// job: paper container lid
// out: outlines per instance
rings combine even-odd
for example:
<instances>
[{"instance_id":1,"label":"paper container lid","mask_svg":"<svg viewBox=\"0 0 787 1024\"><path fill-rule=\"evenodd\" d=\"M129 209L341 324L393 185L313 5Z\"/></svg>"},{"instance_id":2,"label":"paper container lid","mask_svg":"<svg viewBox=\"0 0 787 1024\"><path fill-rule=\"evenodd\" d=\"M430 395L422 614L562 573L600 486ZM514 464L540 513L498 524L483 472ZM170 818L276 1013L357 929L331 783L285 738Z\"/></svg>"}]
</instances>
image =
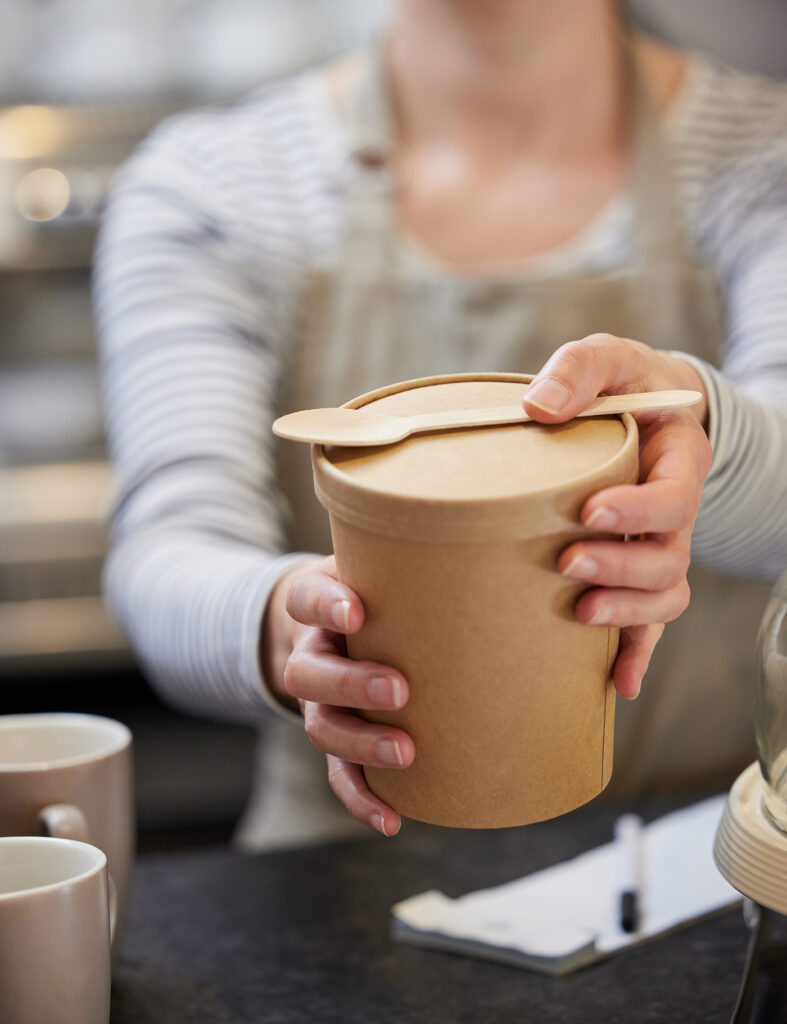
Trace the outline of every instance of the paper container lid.
<instances>
[{"instance_id":1,"label":"paper container lid","mask_svg":"<svg viewBox=\"0 0 787 1024\"><path fill-rule=\"evenodd\" d=\"M620 464L637 462L637 429L632 416L585 418L553 426L532 423L431 432L410 437L394 445L364 448L313 445L312 453L316 495L327 510L344 521L371 532L418 541L487 542L507 538L522 539L576 524L579 507L588 493L620 480ZM350 408L370 407L390 415L414 415L427 412L518 404L532 376L513 374L464 374L419 379L382 388L345 403Z\"/></svg>"}]
</instances>

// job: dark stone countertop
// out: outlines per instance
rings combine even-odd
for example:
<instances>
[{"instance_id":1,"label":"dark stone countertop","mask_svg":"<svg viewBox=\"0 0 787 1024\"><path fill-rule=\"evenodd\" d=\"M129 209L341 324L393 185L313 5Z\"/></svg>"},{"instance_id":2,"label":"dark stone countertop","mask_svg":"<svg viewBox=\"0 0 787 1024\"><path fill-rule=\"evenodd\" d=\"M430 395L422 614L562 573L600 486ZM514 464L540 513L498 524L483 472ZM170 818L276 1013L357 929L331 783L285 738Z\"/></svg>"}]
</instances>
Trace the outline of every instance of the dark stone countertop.
<instances>
[{"instance_id":1,"label":"dark stone countertop","mask_svg":"<svg viewBox=\"0 0 787 1024\"><path fill-rule=\"evenodd\" d=\"M434 886L453 896L506 881L575 855L610 839L616 808L591 806L557 820L521 829L475 833L406 823L397 839L376 838L314 849L249 856L224 848L140 857L135 874L130 918L113 990L112 1024L405 1024L517 1024L524 1022L631 1024L727 1023L734 1007L749 937L738 908L559 979L504 965L400 945L389 938L389 908L399 900ZM670 809L660 800L639 806L646 820Z\"/></svg>"}]
</instances>

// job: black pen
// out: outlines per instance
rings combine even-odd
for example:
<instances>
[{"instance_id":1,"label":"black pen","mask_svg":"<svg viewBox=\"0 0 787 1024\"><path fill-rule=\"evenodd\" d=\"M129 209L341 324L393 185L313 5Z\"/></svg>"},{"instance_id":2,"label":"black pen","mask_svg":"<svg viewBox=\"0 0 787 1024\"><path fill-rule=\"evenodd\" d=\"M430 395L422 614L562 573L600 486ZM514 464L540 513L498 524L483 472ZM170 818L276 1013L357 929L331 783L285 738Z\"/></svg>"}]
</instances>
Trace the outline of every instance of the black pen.
<instances>
[{"instance_id":1,"label":"black pen","mask_svg":"<svg viewBox=\"0 0 787 1024\"><path fill-rule=\"evenodd\" d=\"M636 814L624 814L616 821L614 830L619 856L619 867L618 882L620 927L627 933L637 932L641 926L642 880L642 819Z\"/></svg>"}]
</instances>

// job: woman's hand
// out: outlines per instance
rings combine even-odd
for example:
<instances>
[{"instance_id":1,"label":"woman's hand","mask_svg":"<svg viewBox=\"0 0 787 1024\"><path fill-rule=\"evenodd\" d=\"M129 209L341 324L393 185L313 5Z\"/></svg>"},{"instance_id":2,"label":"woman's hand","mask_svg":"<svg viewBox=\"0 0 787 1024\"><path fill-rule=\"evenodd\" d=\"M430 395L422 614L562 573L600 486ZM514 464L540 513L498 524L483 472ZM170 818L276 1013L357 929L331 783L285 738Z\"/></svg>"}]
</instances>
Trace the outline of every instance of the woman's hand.
<instances>
[{"instance_id":1,"label":"woman's hand","mask_svg":"<svg viewBox=\"0 0 787 1024\"><path fill-rule=\"evenodd\" d=\"M600 395L683 388L701 391L703 402L688 409L636 415L640 436L640 485L615 486L594 494L581 509L581 522L595 531L620 535L621 540L593 540L574 543L562 552L557 567L564 575L595 585L578 600L575 617L583 624L621 626L620 650L612 673L618 694L629 699L636 697L651 656L667 622L677 618L687 607L690 595L686 575L690 560L690 541L704 482L711 465L711 449L703 426L708 412L702 379L689 363L640 343L600 333L562 346L547 362L526 393L524 404L529 416L545 424L566 421Z\"/></svg>"},{"instance_id":2,"label":"woman's hand","mask_svg":"<svg viewBox=\"0 0 787 1024\"><path fill-rule=\"evenodd\" d=\"M412 739L400 729L366 722L356 714L356 709L387 710L403 708L409 697L408 683L394 668L367 661L353 661L347 658L345 636L356 632L363 624L364 610L358 595L336 579L335 561L331 556L306 570L298 568L280 581L270 599L266 616L263 645L269 652L266 677L277 696L286 703L296 700L302 711L305 728L313 745L327 755L329 783L336 795L358 820L391 837L401 826L400 815L376 797L367 786L361 766L366 764L392 769L406 768L416 755Z\"/></svg>"}]
</instances>

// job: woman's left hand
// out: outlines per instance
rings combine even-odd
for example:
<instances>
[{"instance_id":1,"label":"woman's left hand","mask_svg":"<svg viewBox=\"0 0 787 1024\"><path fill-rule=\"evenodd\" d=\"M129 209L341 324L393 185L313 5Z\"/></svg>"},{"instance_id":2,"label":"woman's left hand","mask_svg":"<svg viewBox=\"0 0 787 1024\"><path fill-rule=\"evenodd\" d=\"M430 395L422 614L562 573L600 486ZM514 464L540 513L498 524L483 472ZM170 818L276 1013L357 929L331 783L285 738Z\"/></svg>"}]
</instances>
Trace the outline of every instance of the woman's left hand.
<instances>
[{"instance_id":1,"label":"woman's left hand","mask_svg":"<svg viewBox=\"0 0 787 1024\"><path fill-rule=\"evenodd\" d=\"M690 560L690 542L705 479L711 464L711 449L704 427L708 409L702 378L689 363L641 343L598 333L565 345L556 351L532 382L523 402L530 417L546 424L569 420L599 395L685 388L701 391L704 401L691 408L636 415L640 436L640 484L622 485L600 491L587 500L580 513L581 522L594 531L620 535L621 540L588 540L572 544L562 552L556 568L566 576L592 584L577 602L576 617L580 623L621 627L620 646L613 673L616 690L623 698L636 698L653 651L667 622L677 618L689 604L689 587L686 576Z\"/></svg>"}]
</instances>

